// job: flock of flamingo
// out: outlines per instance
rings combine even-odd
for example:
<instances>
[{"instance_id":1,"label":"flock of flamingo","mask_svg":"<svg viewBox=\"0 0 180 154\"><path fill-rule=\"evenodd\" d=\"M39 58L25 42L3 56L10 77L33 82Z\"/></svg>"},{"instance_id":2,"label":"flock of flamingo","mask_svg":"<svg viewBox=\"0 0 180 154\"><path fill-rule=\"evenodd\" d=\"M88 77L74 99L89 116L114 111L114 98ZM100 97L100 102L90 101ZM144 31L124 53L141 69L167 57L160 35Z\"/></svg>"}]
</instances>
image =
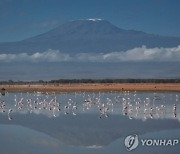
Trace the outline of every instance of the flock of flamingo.
<instances>
[{"instance_id":1,"label":"flock of flamingo","mask_svg":"<svg viewBox=\"0 0 180 154\"><path fill-rule=\"evenodd\" d=\"M12 117L13 113L25 111L29 113L36 113L47 112L53 117L57 117L61 114L68 115L70 114L74 116L78 115L78 111L85 113L91 110L91 109L99 114L99 119L106 118L113 114L120 114L129 117L129 119L137 118L139 117L145 119L151 118L150 119L158 118L162 118L168 115L175 118L180 114L179 111L180 103L179 98L179 94L173 94L170 100L166 94L162 94L154 93L147 97L139 95L136 91L134 92L125 91L121 93L116 92L104 93L101 92L97 93L77 92L69 94L69 93L58 94L45 92L24 93L20 93L14 94L12 93L4 95L0 95L0 110L3 114L7 114L8 119L10 120L14 119ZM11 95L12 99L8 99L9 95Z\"/></svg>"}]
</instances>

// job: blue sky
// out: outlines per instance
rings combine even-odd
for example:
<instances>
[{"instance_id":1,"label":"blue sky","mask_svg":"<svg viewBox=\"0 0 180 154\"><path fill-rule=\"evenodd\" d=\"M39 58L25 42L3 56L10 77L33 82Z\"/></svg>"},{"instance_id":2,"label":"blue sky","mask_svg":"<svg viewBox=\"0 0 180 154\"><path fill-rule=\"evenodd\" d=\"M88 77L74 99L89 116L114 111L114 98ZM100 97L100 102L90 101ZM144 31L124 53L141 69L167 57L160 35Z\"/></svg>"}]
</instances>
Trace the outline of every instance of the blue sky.
<instances>
[{"instance_id":1,"label":"blue sky","mask_svg":"<svg viewBox=\"0 0 180 154\"><path fill-rule=\"evenodd\" d=\"M180 0L112 0L49 0L0 0L0 42L13 41L21 40L47 31L67 21L72 20L84 18L100 18L108 20L119 27L127 29L133 29L143 31L150 33L163 35L174 36L180 36L180 10L179 8L180 4Z\"/></svg>"}]
</instances>

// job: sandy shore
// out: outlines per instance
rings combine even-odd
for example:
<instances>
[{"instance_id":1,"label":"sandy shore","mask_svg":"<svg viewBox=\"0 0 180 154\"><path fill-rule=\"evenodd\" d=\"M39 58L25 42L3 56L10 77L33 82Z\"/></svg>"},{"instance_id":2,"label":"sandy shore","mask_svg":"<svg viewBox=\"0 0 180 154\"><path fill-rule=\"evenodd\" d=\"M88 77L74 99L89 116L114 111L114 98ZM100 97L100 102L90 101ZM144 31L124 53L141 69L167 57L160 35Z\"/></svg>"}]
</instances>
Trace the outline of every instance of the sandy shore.
<instances>
[{"instance_id":1,"label":"sandy shore","mask_svg":"<svg viewBox=\"0 0 180 154\"><path fill-rule=\"evenodd\" d=\"M180 92L180 84L62 84L58 85L3 85L0 86L0 90L3 88L10 92L14 91L57 91L61 92L82 91L173 91Z\"/></svg>"}]
</instances>

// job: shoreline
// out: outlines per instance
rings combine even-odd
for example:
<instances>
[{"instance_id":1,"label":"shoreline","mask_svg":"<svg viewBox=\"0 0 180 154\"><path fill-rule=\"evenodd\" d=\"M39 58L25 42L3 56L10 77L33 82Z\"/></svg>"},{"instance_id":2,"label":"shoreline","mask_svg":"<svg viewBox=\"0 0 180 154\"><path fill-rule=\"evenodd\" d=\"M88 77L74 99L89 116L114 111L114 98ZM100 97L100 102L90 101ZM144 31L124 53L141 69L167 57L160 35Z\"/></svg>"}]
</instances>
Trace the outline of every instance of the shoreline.
<instances>
[{"instance_id":1,"label":"shoreline","mask_svg":"<svg viewBox=\"0 0 180 154\"><path fill-rule=\"evenodd\" d=\"M134 84L129 83L117 84L84 84L80 83L82 84L62 84L52 85L54 84L48 85L0 85L0 89L1 91L4 87L6 91L11 92L21 92L38 91L42 91L43 92L48 91L64 92L85 91L90 91L94 92L103 91L128 91L147 92L180 92L180 83L175 84L171 83L140 83Z\"/></svg>"}]
</instances>

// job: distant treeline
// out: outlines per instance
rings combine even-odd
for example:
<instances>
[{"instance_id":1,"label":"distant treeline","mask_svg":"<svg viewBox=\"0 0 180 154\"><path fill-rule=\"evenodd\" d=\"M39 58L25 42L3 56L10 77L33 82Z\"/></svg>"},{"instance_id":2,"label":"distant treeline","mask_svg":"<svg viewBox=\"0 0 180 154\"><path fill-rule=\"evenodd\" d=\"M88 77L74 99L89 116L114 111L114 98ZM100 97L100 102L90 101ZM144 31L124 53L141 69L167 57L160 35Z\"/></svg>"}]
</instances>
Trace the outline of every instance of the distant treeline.
<instances>
[{"instance_id":1,"label":"distant treeline","mask_svg":"<svg viewBox=\"0 0 180 154\"><path fill-rule=\"evenodd\" d=\"M47 84L68 84L89 83L105 83L109 84L118 83L180 83L180 79L61 79L57 80L53 80L47 81L42 80L36 81L15 81L11 80L7 81L0 81L0 85L6 85L4 84L11 85L19 85L42 84L46 85Z\"/></svg>"}]
</instances>

